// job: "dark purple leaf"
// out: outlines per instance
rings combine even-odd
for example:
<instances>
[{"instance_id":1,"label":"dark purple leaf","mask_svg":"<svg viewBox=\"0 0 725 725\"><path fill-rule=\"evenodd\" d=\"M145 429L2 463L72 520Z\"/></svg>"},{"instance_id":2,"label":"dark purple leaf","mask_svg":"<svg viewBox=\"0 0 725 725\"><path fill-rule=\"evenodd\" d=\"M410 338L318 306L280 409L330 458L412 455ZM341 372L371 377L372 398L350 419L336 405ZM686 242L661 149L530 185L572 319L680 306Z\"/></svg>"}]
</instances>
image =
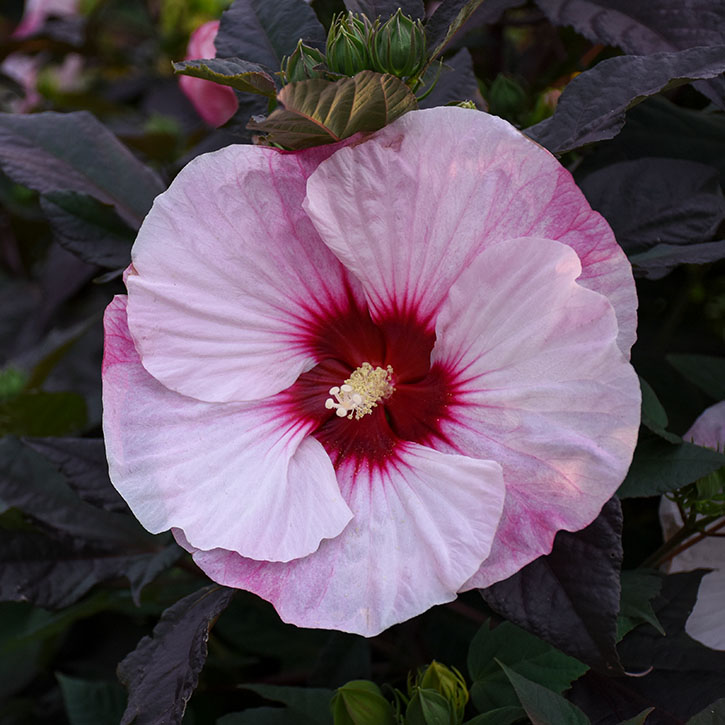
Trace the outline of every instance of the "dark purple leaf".
<instances>
[{"instance_id":1,"label":"dark purple leaf","mask_svg":"<svg viewBox=\"0 0 725 725\"><path fill-rule=\"evenodd\" d=\"M627 110L646 98L664 90L697 79L712 78L725 71L725 45L660 53L647 56L622 56L605 60L573 79L564 90L553 116L525 130L530 137L554 153L561 153L591 143L615 137L623 127Z\"/></svg>"},{"instance_id":2,"label":"dark purple leaf","mask_svg":"<svg viewBox=\"0 0 725 725\"><path fill-rule=\"evenodd\" d=\"M627 121L620 134L611 142L595 150L582 164L580 168L585 174L587 168L597 168L608 165L617 160L634 159L646 157L665 157L691 160L711 166L719 170L721 182L725 179L725 113L698 111L677 106L664 97L654 96L627 112Z\"/></svg>"},{"instance_id":3,"label":"dark purple leaf","mask_svg":"<svg viewBox=\"0 0 725 725\"><path fill-rule=\"evenodd\" d=\"M347 9L355 13L365 14L371 21L379 16L383 22L395 13L398 8L402 9L403 13L415 19L424 17L425 11L423 0L344 0Z\"/></svg>"},{"instance_id":4,"label":"dark purple leaf","mask_svg":"<svg viewBox=\"0 0 725 725\"><path fill-rule=\"evenodd\" d=\"M58 532L88 542L92 541L105 544L110 548L148 548L155 540L134 520L129 517L103 510L83 501L68 487L62 474L58 473L50 463L33 450L11 437L5 437L0 442L0 500L8 507L14 507Z\"/></svg>"},{"instance_id":5,"label":"dark purple leaf","mask_svg":"<svg viewBox=\"0 0 725 725\"><path fill-rule=\"evenodd\" d=\"M649 250L630 256L630 261L633 266L635 274L641 275L651 279L661 279L675 267L682 264L707 264L725 258L725 241L714 241L704 243L683 245L661 244L656 246Z\"/></svg>"},{"instance_id":6,"label":"dark purple leaf","mask_svg":"<svg viewBox=\"0 0 725 725\"><path fill-rule=\"evenodd\" d=\"M428 20L426 24L426 32L429 50L439 46L446 38L450 26L455 21L458 14L469 4L468 0L443 0ZM480 23L496 23L505 10L523 5L526 0L486 0L482 6L475 10L475 18ZM447 43L452 40L453 35L447 39Z\"/></svg>"},{"instance_id":7,"label":"dark purple leaf","mask_svg":"<svg viewBox=\"0 0 725 725\"><path fill-rule=\"evenodd\" d=\"M164 547L158 546L151 550L125 550L58 536L23 530L3 532L3 545L0 551L0 600L30 602L43 608L60 609L73 604L99 582L120 578L128 578L134 600L138 604L142 588L173 563L182 552L177 546Z\"/></svg>"},{"instance_id":8,"label":"dark purple leaf","mask_svg":"<svg viewBox=\"0 0 725 725\"><path fill-rule=\"evenodd\" d=\"M166 188L159 177L131 154L110 131L89 113L83 111L78 113L0 114L0 168L13 180L43 194L51 192L74 192L90 196L103 204L112 205L119 217L136 230L150 208L154 198Z\"/></svg>"},{"instance_id":9,"label":"dark purple leaf","mask_svg":"<svg viewBox=\"0 0 725 725\"><path fill-rule=\"evenodd\" d=\"M181 599L163 613L151 636L144 637L137 646L118 666L118 677L129 693L129 701L120 725L156 725L163 723L170 725L181 723L187 703L197 685L199 674L206 660L209 632L216 619L229 603L233 595L233 590L211 585Z\"/></svg>"},{"instance_id":10,"label":"dark purple leaf","mask_svg":"<svg viewBox=\"0 0 725 725\"><path fill-rule=\"evenodd\" d=\"M236 58L214 58L177 62L173 64L176 73L207 80L231 87L240 92L258 94L274 99L276 95L276 86L273 78L259 65Z\"/></svg>"},{"instance_id":11,"label":"dark purple leaf","mask_svg":"<svg viewBox=\"0 0 725 725\"><path fill-rule=\"evenodd\" d=\"M568 654L597 669L609 672L622 672L615 645L617 622L620 600L620 570L622 558L621 536L622 516L619 501L614 497L604 507L599 517L585 529L575 533L560 531L556 536L552 553L536 560L508 579L481 590L482 597L493 610Z\"/></svg>"},{"instance_id":12,"label":"dark purple leaf","mask_svg":"<svg viewBox=\"0 0 725 725\"><path fill-rule=\"evenodd\" d=\"M614 163L590 174L577 181L592 207L606 218L620 244L628 254L645 251L661 244L674 245L704 242L710 240L725 217L725 198L722 194L718 170L708 165L677 159L643 158L637 160Z\"/></svg>"},{"instance_id":13,"label":"dark purple leaf","mask_svg":"<svg viewBox=\"0 0 725 725\"><path fill-rule=\"evenodd\" d=\"M653 2L632 2L628 0L535 0L553 24L570 25L583 35L594 42L618 47L630 54L643 55L664 51L675 51L700 46L725 45L725 5L711 0L657 0ZM707 84L708 88L701 88L711 99L723 102L725 87L721 79Z\"/></svg>"},{"instance_id":14,"label":"dark purple leaf","mask_svg":"<svg viewBox=\"0 0 725 725\"><path fill-rule=\"evenodd\" d=\"M29 601L39 606L57 608L67 606L81 597L95 584L105 580L125 577L129 580L134 598L137 602L143 587L178 558L182 551L174 545L168 547L164 538L154 537L147 532L131 517L97 508L81 500L66 483L64 475L56 471L51 463L36 452L13 438L7 437L0 441L0 502L4 508L15 508L42 526L44 533L34 530L5 532L3 546L0 552L0 600Z\"/></svg>"},{"instance_id":15,"label":"dark purple leaf","mask_svg":"<svg viewBox=\"0 0 725 725\"><path fill-rule=\"evenodd\" d=\"M231 7L222 14L219 31L215 41L218 58L239 58L258 64L276 72L280 68L283 57L291 55L301 38L306 44L323 49L325 42L325 31L310 6L302 0L278 0L272 3L265 0L235 0Z\"/></svg>"},{"instance_id":16,"label":"dark purple leaf","mask_svg":"<svg viewBox=\"0 0 725 725\"><path fill-rule=\"evenodd\" d=\"M725 653L711 650L690 638L684 631L685 623L695 602L703 570L666 576L663 581L662 593L652 601L654 613L666 632L664 637L649 625L641 625L624 638L620 646L620 654L626 671L640 676L608 678L596 673L589 673L574 683L569 697L589 715L595 725L614 725L624 718L632 717L646 707L655 705L655 709L647 721L648 725L684 725L685 721L699 712L725 692Z\"/></svg>"},{"instance_id":17,"label":"dark purple leaf","mask_svg":"<svg viewBox=\"0 0 725 725\"><path fill-rule=\"evenodd\" d=\"M463 48L452 57L447 60L436 85L431 93L422 100L419 104L421 108L431 108L461 101L474 100L479 94L477 80L474 72L471 54L467 48ZM437 73L435 66L428 72Z\"/></svg>"},{"instance_id":18,"label":"dark purple leaf","mask_svg":"<svg viewBox=\"0 0 725 725\"><path fill-rule=\"evenodd\" d=\"M127 505L110 482L104 444L102 439L72 438L47 438L25 438L24 443L40 454L64 475L67 483L78 495L83 500L110 511L128 512Z\"/></svg>"},{"instance_id":19,"label":"dark purple leaf","mask_svg":"<svg viewBox=\"0 0 725 725\"><path fill-rule=\"evenodd\" d=\"M87 263L112 268L126 267L130 262L130 250L136 234L118 215L112 205L102 203L91 196L70 191L55 191L42 195L40 199L41 207L53 229L55 239L61 246Z\"/></svg>"}]
</instances>

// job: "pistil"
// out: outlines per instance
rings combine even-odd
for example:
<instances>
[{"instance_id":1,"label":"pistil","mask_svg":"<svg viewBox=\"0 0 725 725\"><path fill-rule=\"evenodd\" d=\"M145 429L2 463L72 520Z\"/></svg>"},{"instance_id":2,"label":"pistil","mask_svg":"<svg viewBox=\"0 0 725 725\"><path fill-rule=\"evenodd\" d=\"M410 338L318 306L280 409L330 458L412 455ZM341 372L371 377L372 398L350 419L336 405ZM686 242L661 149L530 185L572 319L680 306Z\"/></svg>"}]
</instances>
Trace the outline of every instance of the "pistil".
<instances>
[{"instance_id":1,"label":"pistil","mask_svg":"<svg viewBox=\"0 0 725 725\"><path fill-rule=\"evenodd\" d=\"M335 409L337 417L352 419L359 419L372 412L379 402L390 397L395 389L392 383L393 369L388 365L385 369L379 366L374 368L369 362L363 362L342 385L330 388L329 393L332 397L326 399L325 404L326 409Z\"/></svg>"}]
</instances>

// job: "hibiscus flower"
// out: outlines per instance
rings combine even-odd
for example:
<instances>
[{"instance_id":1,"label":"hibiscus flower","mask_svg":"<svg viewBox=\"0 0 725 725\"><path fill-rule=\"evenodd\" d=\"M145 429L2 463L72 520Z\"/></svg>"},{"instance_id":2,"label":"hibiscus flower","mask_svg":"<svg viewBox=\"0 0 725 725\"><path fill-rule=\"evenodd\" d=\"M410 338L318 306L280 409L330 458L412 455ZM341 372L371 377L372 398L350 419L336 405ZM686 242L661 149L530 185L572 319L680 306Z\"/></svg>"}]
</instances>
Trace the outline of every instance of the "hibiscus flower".
<instances>
[{"instance_id":1,"label":"hibiscus flower","mask_svg":"<svg viewBox=\"0 0 725 725\"><path fill-rule=\"evenodd\" d=\"M723 617L723 604L725 600L725 538L709 535L675 556L667 566L669 573L706 569L714 570L702 577L695 605L686 623L685 630L693 638L711 648L725 650L725 621ZM719 451L725 450L725 400L705 409L682 438L687 441ZM665 538L669 538L683 526L683 518L676 504L663 496L660 507L660 518ZM725 530L725 518L712 522L707 528L722 534Z\"/></svg>"},{"instance_id":2,"label":"hibiscus flower","mask_svg":"<svg viewBox=\"0 0 725 725\"><path fill-rule=\"evenodd\" d=\"M238 107L238 100L232 88L199 78L183 75L178 79L181 89L191 102L201 117L210 125L216 127L223 125L233 116ZM185 60L204 59L216 58L215 39L218 33L220 20L205 22L191 34L187 48Z\"/></svg>"},{"instance_id":3,"label":"hibiscus flower","mask_svg":"<svg viewBox=\"0 0 725 725\"><path fill-rule=\"evenodd\" d=\"M497 117L457 107L411 112L375 134L293 154L258 146L231 146L193 160L156 201L134 244L126 297L116 297L107 310L104 367L104 428L112 480L143 525L154 533L171 528L202 569L218 583L251 591L270 601L286 622L371 635L455 597L457 592L501 580L551 549L555 532L588 526L615 491L629 467L638 429L640 393L627 353L634 339L636 301L630 266L603 219L591 210L570 176L550 154Z\"/></svg>"}]
</instances>

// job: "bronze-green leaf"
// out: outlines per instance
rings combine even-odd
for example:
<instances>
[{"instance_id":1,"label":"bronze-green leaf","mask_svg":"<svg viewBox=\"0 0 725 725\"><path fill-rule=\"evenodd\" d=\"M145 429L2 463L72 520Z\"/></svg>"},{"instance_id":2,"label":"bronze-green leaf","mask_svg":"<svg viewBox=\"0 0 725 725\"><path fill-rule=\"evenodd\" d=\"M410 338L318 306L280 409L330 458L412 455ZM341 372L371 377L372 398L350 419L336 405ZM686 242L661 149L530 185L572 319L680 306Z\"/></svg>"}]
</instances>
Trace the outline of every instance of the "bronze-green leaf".
<instances>
[{"instance_id":1,"label":"bronze-green leaf","mask_svg":"<svg viewBox=\"0 0 725 725\"><path fill-rule=\"evenodd\" d=\"M313 79L289 84L282 89L277 97L284 108L276 110L265 119L253 119L246 128L266 134L266 141L291 149L299 149L335 142L353 135L358 132L378 130L409 111L417 108L417 101L408 87L396 77L365 70L352 77L336 81Z\"/></svg>"},{"instance_id":2,"label":"bronze-green leaf","mask_svg":"<svg viewBox=\"0 0 725 725\"><path fill-rule=\"evenodd\" d=\"M275 81L262 66L236 58L215 58L177 62L173 64L176 73L203 79L229 86L241 92L252 93L274 98L276 93Z\"/></svg>"}]
</instances>

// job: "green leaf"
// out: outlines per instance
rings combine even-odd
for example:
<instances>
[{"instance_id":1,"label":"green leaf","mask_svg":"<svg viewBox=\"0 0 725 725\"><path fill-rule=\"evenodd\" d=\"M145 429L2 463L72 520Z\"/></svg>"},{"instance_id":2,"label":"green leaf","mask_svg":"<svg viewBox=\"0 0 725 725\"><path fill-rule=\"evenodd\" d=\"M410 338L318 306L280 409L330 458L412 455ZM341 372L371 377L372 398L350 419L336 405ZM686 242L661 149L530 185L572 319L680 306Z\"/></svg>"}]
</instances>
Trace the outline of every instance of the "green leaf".
<instances>
[{"instance_id":1,"label":"green leaf","mask_svg":"<svg viewBox=\"0 0 725 725\"><path fill-rule=\"evenodd\" d=\"M266 141L292 149L298 149L335 142L353 135L358 132L378 130L410 110L417 108L416 98L407 86L396 77L363 70L351 78L344 78L337 81L314 79L289 84L280 91L278 98L284 109L277 109L266 119L250 121L248 129L266 134Z\"/></svg>"},{"instance_id":2,"label":"green leaf","mask_svg":"<svg viewBox=\"0 0 725 725\"><path fill-rule=\"evenodd\" d=\"M66 711L70 725L117 725L124 711L126 698L124 691L117 682L91 681L70 677L57 673L56 677L59 683Z\"/></svg>"},{"instance_id":3,"label":"green leaf","mask_svg":"<svg viewBox=\"0 0 725 725\"><path fill-rule=\"evenodd\" d=\"M308 719L313 723L321 725L332 723L332 717L330 711L330 701L334 693L330 689L319 688L280 686L261 684L246 684L241 687L257 693L266 699L285 704L289 712L300 718Z\"/></svg>"},{"instance_id":4,"label":"green leaf","mask_svg":"<svg viewBox=\"0 0 725 725\"><path fill-rule=\"evenodd\" d=\"M51 616L48 612L30 606L26 603L4 602L0 604L0 698L4 698L22 689L33 680L47 658L44 654L45 646L43 637L26 638L22 635L34 628L43 626Z\"/></svg>"},{"instance_id":5,"label":"green leaf","mask_svg":"<svg viewBox=\"0 0 725 725\"><path fill-rule=\"evenodd\" d=\"M666 356L667 361L686 379L709 396L718 401L725 399L725 358L705 355L693 355L671 354Z\"/></svg>"},{"instance_id":6,"label":"green leaf","mask_svg":"<svg viewBox=\"0 0 725 725\"><path fill-rule=\"evenodd\" d=\"M526 715L523 709L517 706L505 706L507 707L497 708L488 712L481 714L466 722L464 725L511 725L525 719Z\"/></svg>"},{"instance_id":7,"label":"green leaf","mask_svg":"<svg viewBox=\"0 0 725 725\"><path fill-rule=\"evenodd\" d=\"M443 696L434 690L424 689L418 689L409 702L406 711L406 725L451 725L453 714L449 703Z\"/></svg>"},{"instance_id":8,"label":"green leaf","mask_svg":"<svg viewBox=\"0 0 725 725\"><path fill-rule=\"evenodd\" d=\"M468 657L468 670L472 679L471 696L478 710L484 712L493 709L518 705L518 700L508 680L496 663L497 658L517 672L542 684L557 692L562 692L588 670L587 666L575 659L566 655L537 637L507 621L492 629L485 623L471 642Z\"/></svg>"},{"instance_id":9,"label":"green leaf","mask_svg":"<svg viewBox=\"0 0 725 725\"><path fill-rule=\"evenodd\" d=\"M0 402L0 436L10 435L25 436L57 436L80 432L86 424L87 418L85 398L75 393L61 392L28 391Z\"/></svg>"},{"instance_id":10,"label":"green leaf","mask_svg":"<svg viewBox=\"0 0 725 725\"><path fill-rule=\"evenodd\" d=\"M276 88L274 80L265 70L262 66L237 58L217 58L213 59L193 60L172 63L176 73L204 79L220 84L229 86L241 92L257 94L272 98L276 97Z\"/></svg>"},{"instance_id":11,"label":"green leaf","mask_svg":"<svg viewBox=\"0 0 725 725\"><path fill-rule=\"evenodd\" d=\"M136 234L120 217L112 205L101 202L89 195L70 191L56 191L41 195L40 200L41 207L53 228L55 240L66 249L88 263L111 268L127 267L130 262L130 250Z\"/></svg>"},{"instance_id":12,"label":"green leaf","mask_svg":"<svg viewBox=\"0 0 725 725\"><path fill-rule=\"evenodd\" d=\"M721 725L725 720L725 698L718 700L707 707L702 711L687 721L687 725Z\"/></svg>"},{"instance_id":13,"label":"green leaf","mask_svg":"<svg viewBox=\"0 0 725 725\"><path fill-rule=\"evenodd\" d=\"M621 498L644 497L658 495L678 489L703 477L725 465L725 455L704 447L685 442L673 444L643 428L628 474L616 494Z\"/></svg>"},{"instance_id":14,"label":"green leaf","mask_svg":"<svg viewBox=\"0 0 725 725\"><path fill-rule=\"evenodd\" d=\"M23 371L10 367L0 370L0 401L14 396L21 392L27 381L27 376Z\"/></svg>"},{"instance_id":15,"label":"green leaf","mask_svg":"<svg viewBox=\"0 0 725 725\"><path fill-rule=\"evenodd\" d=\"M656 615L651 603L660 592L662 584L662 576L658 571L638 570L623 571L621 575L622 587L621 601L618 625L618 640L641 623L649 623L664 636L665 632Z\"/></svg>"},{"instance_id":16,"label":"green leaf","mask_svg":"<svg viewBox=\"0 0 725 725\"><path fill-rule=\"evenodd\" d=\"M534 725L589 725L590 721L580 709L555 692L541 685L522 676L499 661L498 663L516 692L521 704Z\"/></svg>"},{"instance_id":17,"label":"green leaf","mask_svg":"<svg viewBox=\"0 0 725 725\"><path fill-rule=\"evenodd\" d=\"M677 436L666 431L668 423L668 417L665 410L651 386L640 375L639 379L642 396L641 411L641 424L659 436L673 443L678 443L682 440Z\"/></svg>"},{"instance_id":18,"label":"green leaf","mask_svg":"<svg viewBox=\"0 0 725 725\"><path fill-rule=\"evenodd\" d=\"M230 713L220 718L216 721L216 725L306 725L310 721L301 722L298 717L285 708L279 708L261 707L259 708L251 708L242 712Z\"/></svg>"},{"instance_id":19,"label":"green leaf","mask_svg":"<svg viewBox=\"0 0 725 725\"><path fill-rule=\"evenodd\" d=\"M603 60L591 69L580 74L568 84L559 100L556 111L552 117L526 130L527 135L554 153L562 153L594 142L614 138L623 127L627 110L648 97L693 80L717 77L725 70L725 46L697 47L675 52L664 52L643 56L622 56Z\"/></svg>"}]
</instances>

